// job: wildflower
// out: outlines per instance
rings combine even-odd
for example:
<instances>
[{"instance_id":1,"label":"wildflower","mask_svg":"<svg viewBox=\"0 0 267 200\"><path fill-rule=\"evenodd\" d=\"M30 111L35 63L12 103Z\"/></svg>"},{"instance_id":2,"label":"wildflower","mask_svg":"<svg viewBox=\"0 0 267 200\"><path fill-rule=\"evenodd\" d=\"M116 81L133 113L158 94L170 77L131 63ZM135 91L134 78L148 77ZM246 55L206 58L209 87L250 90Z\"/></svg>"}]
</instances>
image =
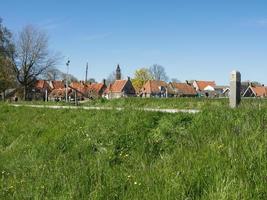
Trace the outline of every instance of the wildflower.
<instances>
[{"instance_id":1,"label":"wildflower","mask_svg":"<svg viewBox=\"0 0 267 200\"><path fill-rule=\"evenodd\" d=\"M128 157L130 155L126 154L125 157Z\"/></svg>"},{"instance_id":2,"label":"wildflower","mask_svg":"<svg viewBox=\"0 0 267 200\"><path fill-rule=\"evenodd\" d=\"M2 171L2 174L6 173L4 172L6 171Z\"/></svg>"},{"instance_id":3,"label":"wildflower","mask_svg":"<svg viewBox=\"0 0 267 200\"><path fill-rule=\"evenodd\" d=\"M137 185L137 182L134 182L134 185Z\"/></svg>"}]
</instances>

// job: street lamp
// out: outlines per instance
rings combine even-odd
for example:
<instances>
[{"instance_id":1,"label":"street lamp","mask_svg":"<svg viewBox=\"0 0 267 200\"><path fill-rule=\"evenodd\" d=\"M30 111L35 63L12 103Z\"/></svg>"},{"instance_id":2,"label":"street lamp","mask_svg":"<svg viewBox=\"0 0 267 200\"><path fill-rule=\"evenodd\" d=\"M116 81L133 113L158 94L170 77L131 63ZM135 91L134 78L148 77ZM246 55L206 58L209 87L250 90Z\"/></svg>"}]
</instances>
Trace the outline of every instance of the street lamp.
<instances>
[{"instance_id":1,"label":"street lamp","mask_svg":"<svg viewBox=\"0 0 267 200\"><path fill-rule=\"evenodd\" d=\"M70 60L68 60L66 64L67 68L66 81L66 102L68 102L68 80L69 74L68 76L69 72L69 68Z\"/></svg>"}]
</instances>

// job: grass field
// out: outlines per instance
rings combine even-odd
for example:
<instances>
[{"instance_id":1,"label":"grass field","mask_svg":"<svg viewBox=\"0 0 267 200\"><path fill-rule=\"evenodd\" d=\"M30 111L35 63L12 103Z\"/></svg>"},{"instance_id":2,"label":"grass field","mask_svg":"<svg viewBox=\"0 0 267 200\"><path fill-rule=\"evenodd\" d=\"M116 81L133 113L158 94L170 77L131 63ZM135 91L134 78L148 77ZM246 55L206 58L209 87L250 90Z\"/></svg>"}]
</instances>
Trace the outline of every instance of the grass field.
<instances>
[{"instance_id":1,"label":"grass field","mask_svg":"<svg viewBox=\"0 0 267 200\"><path fill-rule=\"evenodd\" d=\"M110 100L104 99L92 100L84 102L80 102L78 106L92 106L122 108L148 108L177 109L197 109L208 108L212 106L228 107L229 103L228 98L218 98L214 99L206 98L122 98L120 99L116 99ZM267 99L263 99L259 98L259 99L250 98L246 99L242 99L241 108L267 108ZM16 102L16 104L25 104L46 105L75 105L73 103L57 102L30 101L28 102Z\"/></svg>"},{"instance_id":2,"label":"grass field","mask_svg":"<svg viewBox=\"0 0 267 200\"><path fill-rule=\"evenodd\" d=\"M227 109L227 100L191 100L187 102L183 100L147 100L143 102L139 100L125 99L114 101L99 101L88 104L111 106L123 106L128 109L121 111L52 110L21 107L16 108L5 105L0 105L0 199L189 199L267 199L267 110L265 101L244 101L242 106L236 110ZM202 112L195 114L174 114L152 113L130 110L134 106L140 106L173 108L192 108L194 104L200 105Z\"/></svg>"}]
</instances>

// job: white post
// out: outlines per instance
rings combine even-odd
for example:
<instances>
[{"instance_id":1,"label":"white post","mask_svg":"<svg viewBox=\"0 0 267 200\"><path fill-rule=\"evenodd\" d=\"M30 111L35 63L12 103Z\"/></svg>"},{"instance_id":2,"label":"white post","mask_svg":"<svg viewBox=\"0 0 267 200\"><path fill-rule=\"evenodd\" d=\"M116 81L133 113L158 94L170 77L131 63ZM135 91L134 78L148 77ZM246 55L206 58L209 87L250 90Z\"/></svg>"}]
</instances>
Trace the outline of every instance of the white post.
<instances>
[{"instance_id":1,"label":"white post","mask_svg":"<svg viewBox=\"0 0 267 200\"><path fill-rule=\"evenodd\" d=\"M238 71L234 71L231 73L230 82L230 98L229 96L230 103L230 107L233 108L237 108L241 101L241 73Z\"/></svg>"},{"instance_id":2,"label":"white post","mask_svg":"<svg viewBox=\"0 0 267 200\"><path fill-rule=\"evenodd\" d=\"M45 93L45 102L48 102L48 90L46 88Z\"/></svg>"}]
</instances>

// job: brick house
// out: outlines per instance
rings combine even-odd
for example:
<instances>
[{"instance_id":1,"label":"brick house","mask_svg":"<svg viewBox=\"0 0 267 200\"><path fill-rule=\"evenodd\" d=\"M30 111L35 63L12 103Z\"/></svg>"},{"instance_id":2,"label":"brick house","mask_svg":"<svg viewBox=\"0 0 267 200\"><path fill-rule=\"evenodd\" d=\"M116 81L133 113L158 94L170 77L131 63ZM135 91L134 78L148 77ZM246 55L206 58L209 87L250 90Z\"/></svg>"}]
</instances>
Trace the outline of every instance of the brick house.
<instances>
[{"instance_id":1,"label":"brick house","mask_svg":"<svg viewBox=\"0 0 267 200\"><path fill-rule=\"evenodd\" d=\"M244 97L257 97L266 98L267 96L267 87L262 85L262 86L257 85L253 85L251 84L244 93L243 96Z\"/></svg>"},{"instance_id":2,"label":"brick house","mask_svg":"<svg viewBox=\"0 0 267 200\"><path fill-rule=\"evenodd\" d=\"M33 101L34 100L41 100L46 101L48 100L48 96L49 94L52 90L52 89L49 84L46 80L37 80L34 84L32 96Z\"/></svg>"},{"instance_id":3,"label":"brick house","mask_svg":"<svg viewBox=\"0 0 267 200\"><path fill-rule=\"evenodd\" d=\"M197 93L194 87L188 83L181 83L171 82L170 85L172 87L173 91L175 97L193 97L197 96Z\"/></svg>"},{"instance_id":4,"label":"brick house","mask_svg":"<svg viewBox=\"0 0 267 200\"><path fill-rule=\"evenodd\" d=\"M136 96L136 93L131 81L129 77L127 80L117 80L112 84L109 85L105 90L102 96L108 99L113 99L125 97L132 97Z\"/></svg>"},{"instance_id":5,"label":"brick house","mask_svg":"<svg viewBox=\"0 0 267 200\"><path fill-rule=\"evenodd\" d=\"M65 83L62 79L62 81L55 80L53 81L49 81L49 86L53 89L51 90L56 89L64 89L65 87Z\"/></svg>"},{"instance_id":6,"label":"brick house","mask_svg":"<svg viewBox=\"0 0 267 200\"><path fill-rule=\"evenodd\" d=\"M89 98L98 98L102 97L102 96L104 92L107 88L105 78L102 83L91 83L87 84L88 90L88 94Z\"/></svg>"},{"instance_id":7,"label":"brick house","mask_svg":"<svg viewBox=\"0 0 267 200\"><path fill-rule=\"evenodd\" d=\"M216 84L215 81L199 81L195 80L192 84L195 89L197 92L199 96L211 97L215 97L216 95L215 88Z\"/></svg>"},{"instance_id":8,"label":"brick house","mask_svg":"<svg viewBox=\"0 0 267 200\"><path fill-rule=\"evenodd\" d=\"M173 96L173 91L169 84L164 81L154 80L148 80L144 85L141 90L140 96L144 98L155 97L160 97L158 98L165 97L165 98L168 97Z\"/></svg>"}]
</instances>

